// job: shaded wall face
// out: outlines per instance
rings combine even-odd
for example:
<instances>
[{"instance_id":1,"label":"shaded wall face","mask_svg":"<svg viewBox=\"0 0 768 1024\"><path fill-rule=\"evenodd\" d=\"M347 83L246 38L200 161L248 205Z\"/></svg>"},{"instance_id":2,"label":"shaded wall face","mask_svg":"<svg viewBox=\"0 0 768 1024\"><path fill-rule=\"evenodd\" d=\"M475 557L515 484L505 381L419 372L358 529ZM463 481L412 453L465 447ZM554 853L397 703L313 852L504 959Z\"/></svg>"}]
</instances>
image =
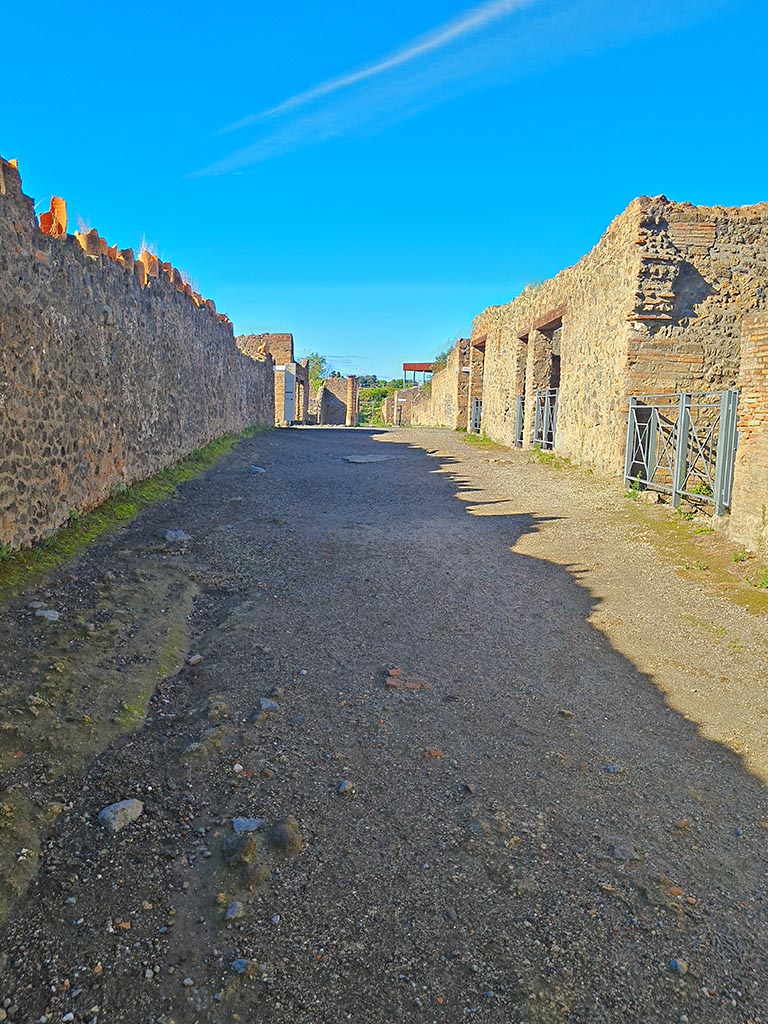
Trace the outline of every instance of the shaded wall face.
<instances>
[{"instance_id":1,"label":"shaded wall face","mask_svg":"<svg viewBox=\"0 0 768 1024\"><path fill-rule=\"evenodd\" d=\"M0 190L0 542L17 547L49 535L67 519L71 510L85 511L105 499L114 488L151 475L222 434L273 420L272 362L247 358L236 347L230 323L221 322L209 306L200 307L162 274L143 285L142 265L126 266L103 255L89 256L72 236L53 238L41 233L35 223L32 201L22 194L17 171L3 163Z\"/></svg>"},{"instance_id":2,"label":"shaded wall face","mask_svg":"<svg viewBox=\"0 0 768 1024\"><path fill-rule=\"evenodd\" d=\"M353 426L357 425L358 413L358 390L357 378L353 376L347 377L332 377L325 380L320 390L318 400L318 408L319 422L328 425L342 425Z\"/></svg>"},{"instance_id":3,"label":"shaded wall face","mask_svg":"<svg viewBox=\"0 0 768 1024\"><path fill-rule=\"evenodd\" d=\"M347 419L347 410L346 401L341 398L330 389L324 386L321 390L319 415L320 413L320 423L326 425L346 425Z\"/></svg>"},{"instance_id":4,"label":"shaded wall face","mask_svg":"<svg viewBox=\"0 0 768 1024\"><path fill-rule=\"evenodd\" d=\"M768 312L750 317L743 326L739 383L740 393L738 420L739 442L736 459L732 510L729 531L733 539L764 556L768 556Z\"/></svg>"}]
</instances>

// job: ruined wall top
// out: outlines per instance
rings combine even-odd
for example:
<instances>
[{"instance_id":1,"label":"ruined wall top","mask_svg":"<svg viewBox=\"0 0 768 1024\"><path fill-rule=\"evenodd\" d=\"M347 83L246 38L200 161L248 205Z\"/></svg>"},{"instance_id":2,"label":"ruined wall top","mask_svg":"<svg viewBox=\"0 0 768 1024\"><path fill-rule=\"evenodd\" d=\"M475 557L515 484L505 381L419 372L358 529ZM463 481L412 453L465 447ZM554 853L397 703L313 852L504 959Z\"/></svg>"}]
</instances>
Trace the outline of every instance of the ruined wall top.
<instances>
[{"instance_id":1,"label":"ruined wall top","mask_svg":"<svg viewBox=\"0 0 768 1024\"><path fill-rule=\"evenodd\" d=\"M177 269L169 262L161 261L156 254L144 248L136 256L131 248L120 249L117 245L109 245L96 229L77 231L72 236L67 233L68 216L66 203L61 197L53 196L49 211L42 212L38 223L32 199L23 193L21 178L16 161L8 161L0 156L0 195L16 205L23 214L16 223L15 231L19 236L34 237L34 233L59 240L64 244L76 243L87 256L96 259L107 258L133 276L142 287L147 287L153 279L167 281L176 290L184 294L199 308L209 313L222 323L230 324L228 316L217 312L214 301L204 298L193 288L188 275Z\"/></svg>"},{"instance_id":2,"label":"ruined wall top","mask_svg":"<svg viewBox=\"0 0 768 1024\"><path fill-rule=\"evenodd\" d=\"M271 354L275 364L280 366L295 362L294 353L294 342L293 335L289 333L263 333L261 334L241 335L236 338L237 344L241 351L253 358L263 358Z\"/></svg>"},{"instance_id":3,"label":"ruined wall top","mask_svg":"<svg viewBox=\"0 0 768 1024\"><path fill-rule=\"evenodd\" d=\"M575 263L538 285L530 285L508 303L489 306L474 319L472 333L474 342L497 329L512 315L516 319L529 309L534 320L556 319L563 312L571 283L612 257L620 249L624 258L631 257L640 276L643 260L693 260L706 258L719 235L741 226L748 233L751 225L768 225L768 202L738 207L714 206L699 206L686 202L677 202L661 196L641 196L635 199L612 221L595 246ZM642 296L638 296L636 309L628 308L626 319L633 321L666 313L643 307Z\"/></svg>"}]
</instances>

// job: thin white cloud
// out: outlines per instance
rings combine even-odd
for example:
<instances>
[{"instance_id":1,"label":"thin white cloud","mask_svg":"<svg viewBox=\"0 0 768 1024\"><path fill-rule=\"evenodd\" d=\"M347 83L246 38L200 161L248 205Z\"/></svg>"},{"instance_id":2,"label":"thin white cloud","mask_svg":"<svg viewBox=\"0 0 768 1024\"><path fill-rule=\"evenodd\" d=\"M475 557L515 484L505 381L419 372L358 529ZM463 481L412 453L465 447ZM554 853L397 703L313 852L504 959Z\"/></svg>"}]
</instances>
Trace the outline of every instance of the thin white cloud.
<instances>
[{"instance_id":1,"label":"thin white cloud","mask_svg":"<svg viewBox=\"0 0 768 1024\"><path fill-rule=\"evenodd\" d=\"M323 142L375 134L463 93L542 74L567 62L624 45L632 41L686 29L728 6L729 0L605 0L509 0L503 16L497 3L475 7L461 18L410 43L388 57L359 71L329 80L241 123L262 122L254 140L194 173L193 177L222 175ZM514 122L513 109L500 114L510 126ZM472 25L459 33L459 25Z\"/></svg>"},{"instance_id":2,"label":"thin white cloud","mask_svg":"<svg viewBox=\"0 0 768 1024\"><path fill-rule=\"evenodd\" d=\"M236 130L256 122L283 114L397 68L444 47L501 19L536 2L536 0L492 0L470 10L460 17L415 39L382 59L359 70L331 78L305 91L290 97L273 107L242 119L221 131L226 132Z\"/></svg>"}]
</instances>

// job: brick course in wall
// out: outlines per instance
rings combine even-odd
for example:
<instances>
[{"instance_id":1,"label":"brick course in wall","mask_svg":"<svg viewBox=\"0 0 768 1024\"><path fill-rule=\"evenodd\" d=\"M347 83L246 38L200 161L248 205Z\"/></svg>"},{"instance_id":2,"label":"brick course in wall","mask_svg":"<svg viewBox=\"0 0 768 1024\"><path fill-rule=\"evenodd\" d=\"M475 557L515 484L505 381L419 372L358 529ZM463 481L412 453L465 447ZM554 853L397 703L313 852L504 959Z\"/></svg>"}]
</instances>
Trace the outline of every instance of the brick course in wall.
<instances>
[{"instance_id":1,"label":"brick course in wall","mask_svg":"<svg viewBox=\"0 0 768 1024\"><path fill-rule=\"evenodd\" d=\"M72 510L86 511L104 500L115 488L149 476L223 434L273 420L272 363L246 358L236 347L231 325L211 303L194 296L174 269L148 254L147 265L127 250L119 251L60 232L45 234L38 228L32 200L23 194L17 168L0 159L0 543L20 547L48 535L66 521Z\"/></svg>"}]
</instances>

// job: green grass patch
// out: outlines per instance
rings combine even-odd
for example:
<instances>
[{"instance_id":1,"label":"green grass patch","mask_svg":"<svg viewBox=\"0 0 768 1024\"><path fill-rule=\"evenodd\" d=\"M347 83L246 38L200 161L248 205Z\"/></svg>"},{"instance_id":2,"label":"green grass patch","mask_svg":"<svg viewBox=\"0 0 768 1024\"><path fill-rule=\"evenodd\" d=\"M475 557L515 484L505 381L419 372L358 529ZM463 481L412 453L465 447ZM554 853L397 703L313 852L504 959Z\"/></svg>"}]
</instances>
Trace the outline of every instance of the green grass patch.
<instances>
[{"instance_id":1,"label":"green grass patch","mask_svg":"<svg viewBox=\"0 0 768 1024\"><path fill-rule=\"evenodd\" d=\"M253 425L239 434L226 435L193 452L178 463L163 470L155 476L115 491L113 495L96 508L86 513L72 512L67 523L50 537L35 543L32 547L20 550L12 550L6 545L0 545L0 595L21 588L33 577L50 571L80 554L94 541L107 532L131 521L145 508L173 496L178 486L204 473L246 439L271 428Z\"/></svg>"},{"instance_id":2,"label":"green grass patch","mask_svg":"<svg viewBox=\"0 0 768 1024\"><path fill-rule=\"evenodd\" d=\"M485 434L478 434L466 432L462 434L462 439L466 442L482 448L489 448L496 447L496 443Z\"/></svg>"},{"instance_id":3,"label":"green grass patch","mask_svg":"<svg viewBox=\"0 0 768 1024\"><path fill-rule=\"evenodd\" d=\"M550 466L557 469L563 469L572 467L571 461L568 457L560 456L550 450L545 450L538 446L534 446L533 451L536 459L540 464Z\"/></svg>"}]
</instances>

